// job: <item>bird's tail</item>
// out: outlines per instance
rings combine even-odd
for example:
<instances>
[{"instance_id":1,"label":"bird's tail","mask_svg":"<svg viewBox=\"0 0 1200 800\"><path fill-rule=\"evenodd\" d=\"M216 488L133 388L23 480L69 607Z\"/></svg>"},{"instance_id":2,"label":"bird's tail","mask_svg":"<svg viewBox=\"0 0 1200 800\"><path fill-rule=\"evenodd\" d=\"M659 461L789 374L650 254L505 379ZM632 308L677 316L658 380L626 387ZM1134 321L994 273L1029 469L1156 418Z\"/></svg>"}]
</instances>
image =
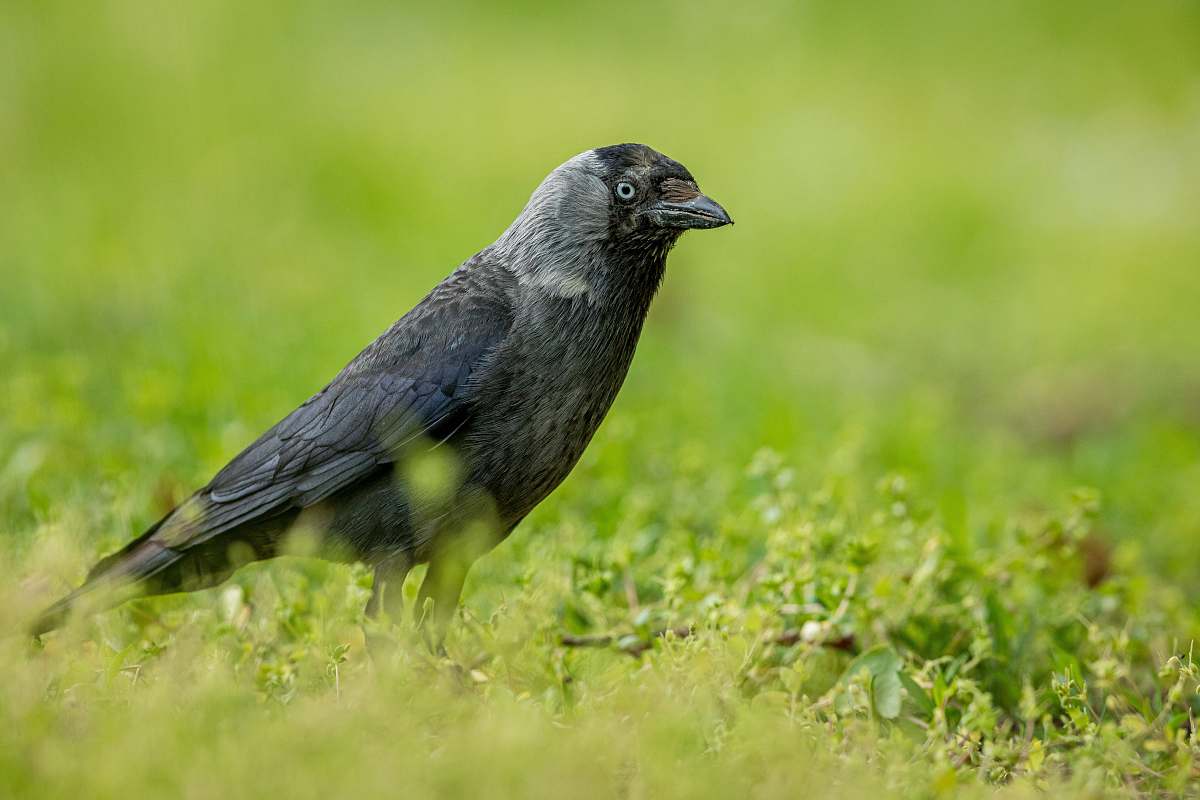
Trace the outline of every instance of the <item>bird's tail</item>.
<instances>
[{"instance_id":1,"label":"bird's tail","mask_svg":"<svg viewBox=\"0 0 1200 800\"><path fill-rule=\"evenodd\" d=\"M208 540L170 545L158 533L177 511L172 511L139 537L115 553L101 560L92 568L81 586L44 610L30 626L31 634L39 636L61 626L72 612L80 608L97 613L135 597L205 589L216 585L228 578L239 565L247 561L271 558L276 555L280 536L295 518L297 512L281 515L249 525Z\"/></svg>"},{"instance_id":2,"label":"bird's tail","mask_svg":"<svg viewBox=\"0 0 1200 800\"><path fill-rule=\"evenodd\" d=\"M147 531L115 553L103 558L92 567L82 585L41 612L30 627L32 635L39 636L62 626L72 611L86 602L96 611L111 607L141 594L153 593L153 589L139 585L180 558L180 554L152 538L166 519L166 516Z\"/></svg>"}]
</instances>

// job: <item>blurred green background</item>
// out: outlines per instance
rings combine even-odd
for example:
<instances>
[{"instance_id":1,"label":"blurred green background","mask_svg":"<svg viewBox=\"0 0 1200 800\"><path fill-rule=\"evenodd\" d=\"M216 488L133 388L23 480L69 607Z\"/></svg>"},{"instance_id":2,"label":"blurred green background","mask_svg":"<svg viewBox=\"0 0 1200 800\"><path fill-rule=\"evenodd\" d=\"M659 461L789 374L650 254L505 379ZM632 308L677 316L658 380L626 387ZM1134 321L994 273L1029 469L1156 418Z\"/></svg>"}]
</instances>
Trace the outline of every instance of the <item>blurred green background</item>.
<instances>
[{"instance_id":1,"label":"blurred green background","mask_svg":"<svg viewBox=\"0 0 1200 800\"><path fill-rule=\"evenodd\" d=\"M0 353L5 391L0 396L0 514L7 538L20 540L68 500L135 494L117 531L107 513L90 507L87 536L111 547L157 515L141 501L161 480L169 497L204 480L257 432L306 397L454 266L500 233L547 170L584 148L641 140L684 162L737 219L737 227L681 242L628 382L586 468L632 425L628 458L639 463L691 441L719 473L736 469L764 444L816 476L849 436L872 468L905 470L923 481L968 532L985 526L994 504L1047 501L1077 483L1102 490L1106 536L1138 542L1165 573L1193 585L1200 574L1200 146L1200 10L1193 3L753 4L731 15L722 3L406 7L392 3L190 4L8 2L0 7ZM557 498L587 497L587 477L575 476Z\"/></svg>"},{"instance_id":2,"label":"blurred green background","mask_svg":"<svg viewBox=\"0 0 1200 800\"><path fill-rule=\"evenodd\" d=\"M9 641L0 710L0 776L13 792L127 797L174 787L277 790L293 797L390 793L393 767L433 794L562 792L651 798L673 793L788 795L787 769L838 783L848 758L864 770L885 737L872 726L842 728L824 700L850 655L802 643L785 656L756 650L782 607L791 624L839 625L854 647L886 642L924 690L975 669L940 716L924 709L928 749L886 741L903 796L937 795L973 768L989 783L1047 764L1110 788L1127 782L1146 729L1176 736L1194 709L1154 671L1200 627L1200 5L1191 2L669 3L493 4L0 2L0 575L0 620L9 621L79 579L90 560L130 539L313 391L461 261L493 241L552 167L589 147L640 140L685 163L738 225L684 238L675 251L625 388L586 456L567 482L471 574L462 626L450 637L453 667L406 664L384 687L368 682L356 629L366 573L307 566L276 571L277 598L259 572L236 579L234 589L111 614L29 660ZM561 648L558 635L706 622L691 651L656 648L644 658ZM1073 731L1072 675L1120 699L1097 707L1131 718L1111 739ZM1022 526L1049 517L1045 530L1086 533L1102 584L1077 580L1078 552ZM958 759L959 739L994 734L998 756ZM1183 756L1157 765L1137 780L1194 780ZM797 725L837 752L827 764L795 741ZM192 677L232 663L235 690ZM1094 747L1077 762L1055 762L1058 747ZM224 733L234 728L263 746L255 757ZM761 711L758 699L790 701L788 714ZM249 697L295 704L261 713ZM867 777L863 796L880 797L882 780Z\"/></svg>"}]
</instances>

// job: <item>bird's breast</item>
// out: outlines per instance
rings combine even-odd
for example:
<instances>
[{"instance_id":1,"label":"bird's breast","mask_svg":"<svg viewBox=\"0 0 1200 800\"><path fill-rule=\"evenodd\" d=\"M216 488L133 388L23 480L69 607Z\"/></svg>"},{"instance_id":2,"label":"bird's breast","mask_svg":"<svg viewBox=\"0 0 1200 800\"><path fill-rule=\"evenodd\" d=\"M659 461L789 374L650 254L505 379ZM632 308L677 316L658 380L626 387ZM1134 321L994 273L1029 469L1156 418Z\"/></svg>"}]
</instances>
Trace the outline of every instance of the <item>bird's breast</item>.
<instances>
[{"instance_id":1,"label":"bird's breast","mask_svg":"<svg viewBox=\"0 0 1200 800\"><path fill-rule=\"evenodd\" d=\"M608 411L626 375L641 327L643 314L630 318L573 302L532 315L497 354L480 390L476 416L462 443L475 480L492 494L504 521L515 524L564 479L577 462Z\"/></svg>"}]
</instances>

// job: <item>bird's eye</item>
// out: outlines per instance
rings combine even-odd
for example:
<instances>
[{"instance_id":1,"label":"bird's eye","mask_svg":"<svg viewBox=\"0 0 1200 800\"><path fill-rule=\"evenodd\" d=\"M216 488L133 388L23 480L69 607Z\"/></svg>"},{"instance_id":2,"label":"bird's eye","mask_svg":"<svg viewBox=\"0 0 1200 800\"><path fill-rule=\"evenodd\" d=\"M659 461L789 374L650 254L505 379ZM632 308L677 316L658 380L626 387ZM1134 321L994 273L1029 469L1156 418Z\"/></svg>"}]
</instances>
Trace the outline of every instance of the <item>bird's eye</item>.
<instances>
[{"instance_id":1,"label":"bird's eye","mask_svg":"<svg viewBox=\"0 0 1200 800\"><path fill-rule=\"evenodd\" d=\"M615 193L618 198L627 201L632 199L636 193L636 189L632 183L627 181L620 181L615 188Z\"/></svg>"}]
</instances>

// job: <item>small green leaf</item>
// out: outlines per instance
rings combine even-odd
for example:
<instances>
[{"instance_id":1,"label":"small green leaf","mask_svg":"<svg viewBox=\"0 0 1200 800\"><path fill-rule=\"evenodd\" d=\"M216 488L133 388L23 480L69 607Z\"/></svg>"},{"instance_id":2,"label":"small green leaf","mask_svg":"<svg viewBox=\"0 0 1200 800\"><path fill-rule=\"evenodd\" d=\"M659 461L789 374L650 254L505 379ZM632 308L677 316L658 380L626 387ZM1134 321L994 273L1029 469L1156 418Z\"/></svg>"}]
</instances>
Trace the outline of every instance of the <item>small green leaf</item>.
<instances>
[{"instance_id":1,"label":"small green leaf","mask_svg":"<svg viewBox=\"0 0 1200 800\"><path fill-rule=\"evenodd\" d=\"M865 669L874 677L889 672L896 672L901 668L902 664L901 660L891 647L884 645L879 645L863 653L854 659L844 672L842 680L848 680L860 670Z\"/></svg>"},{"instance_id":2,"label":"small green leaf","mask_svg":"<svg viewBox=\"0 0 1200 800\"><path fill-rule=\"evenodd\" d=\"M897 718L900 713L902 697L900 673L896 671L889 671L874 677L871 684L872 692L872 702L876 714L881 718L891 720Z\"/></svg>"},{"instance_id":3,"label":"small green leaf","mask_svg":"<svg viewBox=\"0 0 1200 800\"><path fill-rule=\"evenodd\" d=\"M909 698L923 716L928 717L932 715L935 707L933 701L925 691L916 683L914 679L905 672L902 671L898 673L900 681L906 691Z\"/></svg>"},{"instance_id":4,"label":"small green leaf","mask_svg":"<svg viewBox=\"0 0 1200 800\"><path fill-rule=\"evenodd\" d=\"M840 680L844 683L849 682L858 673L865 670L871 677L871 700L874 711L880 718L889 720L897 718L900 712L902 696L900 671L902 667L902 661L892 648L881 644L865 652L852 661L843 674Z\"/></svg>"}]
</instances>

